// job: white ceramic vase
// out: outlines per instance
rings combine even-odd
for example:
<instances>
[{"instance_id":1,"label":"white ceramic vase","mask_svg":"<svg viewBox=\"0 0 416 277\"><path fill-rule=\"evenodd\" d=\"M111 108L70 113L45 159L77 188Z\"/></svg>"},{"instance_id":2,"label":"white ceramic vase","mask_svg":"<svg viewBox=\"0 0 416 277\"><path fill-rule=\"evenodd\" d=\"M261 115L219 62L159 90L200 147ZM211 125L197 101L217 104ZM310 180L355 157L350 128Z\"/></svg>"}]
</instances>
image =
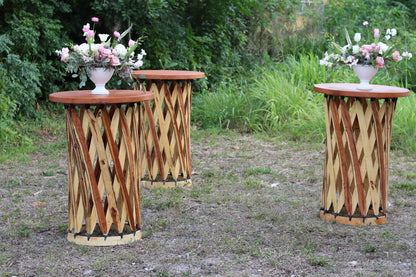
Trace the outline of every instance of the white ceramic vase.
<instances>
[{"instance_id":1,"label":"white ceramic vase","mask_svg":"<svg viewBox=\"0 0 416 277\"><path fill-rule=\"evenodd\" d=\"M379 69L375 67L370 65L354 65L353 68L354 72L359 79L360 79L360 83L356 88L360 90L372 90L372 88L370 84L369 85L370 80L374 77L378 70Z\"/></svg>"},{"instance_id":2,"label":"white ceramic vase","mask_svg":"<svg viewBox=\"0 0 416 277\"><path fill-rule=\"evenodd\" d=\"M114 72L114 68L93 68L95 69L90 69L90 75L89 77L96 87L91 92L91 94L109 94L109 92L105 87L106 83L110 80Z\"/></svg>"}]
</instances>

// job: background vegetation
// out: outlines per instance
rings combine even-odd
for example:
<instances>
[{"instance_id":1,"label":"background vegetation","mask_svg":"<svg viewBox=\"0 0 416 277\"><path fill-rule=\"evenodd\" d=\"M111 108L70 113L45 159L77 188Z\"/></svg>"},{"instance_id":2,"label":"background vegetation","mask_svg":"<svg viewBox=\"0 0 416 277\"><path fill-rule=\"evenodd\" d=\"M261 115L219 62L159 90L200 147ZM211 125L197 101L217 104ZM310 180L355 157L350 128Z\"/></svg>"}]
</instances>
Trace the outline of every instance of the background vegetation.
<instances>
[{"instance_id":1,"label":"background vegetation","mask_svg":"<svg viewBox=\"0 0 416 277\"><path fill-rule=\"evenodd\" d=\"M131 37L145 36L143 47L147 52L144 68L194 70L204 71L207 77L203 80L196 82L192 116L194 124L202 128L231 128L246 132L266 132L270 134L278 134L290 139L324 140L324 129L322 96L312 92L313 84L325 82L358 82L350 70L328 71L318 63L326 48L326 40L330 35L342 42L344 25L354 31L364 20L381 29L396 28L400 36L397 44L412 53L416 49L414 0L325 1L315 1L311 4L290 0L143 0L71 1L49 0L0 0L0 153L10 153L11 148L29 149L33 143L29 130L22 132L21 125L41 126L59 106L48 103L48 95L53 92L77 88L78 80L73 79L64 72L64 66L55 54L55 50L74 42L82 41L82 27L94 15L101 19L97 31L109 33L133 25ZM412 91L411 97L399 99L394 125L393 146L411 152L416 152L416 116L414 111L415 97ZM374 83L402 86L414 90L416 85L416 57L408 63L407 68L391 68L387 73L379 72ZM113 79L112 87L118 86Z\"/></svg>"}]
</instances>

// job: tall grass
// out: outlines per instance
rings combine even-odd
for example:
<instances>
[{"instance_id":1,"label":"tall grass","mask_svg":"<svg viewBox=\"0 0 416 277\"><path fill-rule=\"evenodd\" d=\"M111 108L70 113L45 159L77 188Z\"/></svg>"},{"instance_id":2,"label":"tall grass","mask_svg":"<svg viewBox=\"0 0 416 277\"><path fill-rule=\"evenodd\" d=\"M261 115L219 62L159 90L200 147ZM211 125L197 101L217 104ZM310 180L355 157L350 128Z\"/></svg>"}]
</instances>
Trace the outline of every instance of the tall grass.
<instances>
[{"instance_id":1,"label":"tall grass","mask_svg":"<svg viewBox=\"0 0 416 277\"><path fill-rule=\"evenodd\" d=\"M196 95L194 99L192 115L193 121L204 128L213 127L236 129L247 132L266 132L270 134L278 133L284 137L295 140L322 141L325 137L324 104L323 95L313 91L314 84L331 82L338 83L355 83L360 82L351 69L344 68L334 71L319 65L319 58L312 54L306 55L302 54L297 57L289 57L282 62L258 69L254 77L246 79L241 78L237 81L219 86L215 92ZM416 97L412 91L411 96L399 99L394 120L392 143L393 147L402 149L409 152L416 152L416 113L414 109L416 102ZM402 86L394 78L384 71L379 71L371 83L396 86Z\"/></svg>"},{"instance_id":2,"label":"tall grass","mask_svg":"<svg viewBox=\"0 0 416 277\"><path fill-rule=\"evenodd\" d=\"M217 128L238 129L244 131L260 130L260 127L256 126L258 119L250 101L250 94L246 92L250 91L250 86L247 80L241 79L233 83L221 83L218 88L214 92L196 95L193 97L192 119L196 124L203 128Z\"/></svg>"},{"instance_id":3,"label":"tall grass","mask_svg":"<svg viewBox=\"0 0 416 277\"><path fill-rule=\"evenodd\" d=\"M416 113L415 109L416 105L416 97L414 92L410 92L410 97L400 98L397 103L395 116L393 122L393 131L392 140L391 144L393 148L397 148L403 150L408 153L416 153Z\"/></svg>"}]
</instances>

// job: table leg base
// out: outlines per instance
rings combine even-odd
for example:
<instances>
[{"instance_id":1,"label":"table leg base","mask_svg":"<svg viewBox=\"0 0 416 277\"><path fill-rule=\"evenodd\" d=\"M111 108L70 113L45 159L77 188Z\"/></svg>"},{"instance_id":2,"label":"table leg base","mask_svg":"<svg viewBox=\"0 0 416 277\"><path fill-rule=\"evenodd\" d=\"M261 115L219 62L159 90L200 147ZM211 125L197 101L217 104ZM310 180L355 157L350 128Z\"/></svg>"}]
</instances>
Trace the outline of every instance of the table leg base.
<instances>
[{"instance_id":1,"label":"table leg base","mask_svg":"<svg viewBox=\"0 0 416 277\"><path fill-rule=\"evenodd\" d=\"M335 215L331 213L325 213L325 212L321 210L320 213L320 217L322 220L334 222L338 223L343 224L358 226L379 225L385 224L387 222L387 218L385 215L376 217L375 216L369 217L352 217L340 215Z\"/></svg>"},{"instance_id":2,"label":"table leg base","mask_svg":"<svg viewBox=\"0 0 416 277\"><path fill-rule=\"evenodd\" d=\"M78 245L97 246L109 246L129 244L130 243L141 240L142 236L140 229L139 231L133 232L128 234L118 235L117 234L113 235L103 236L104 235L98 236L91 236L89 237L83 233L84 234L80 234L74 235L74 233L68 232L67 236L67 240L74 243Z\"/></svg>"},{"instance_id":3,"label":"table leg base","mask_svg":"<svg viewBox=\"0 0 416 277\"><path fill-rule=\"evenodd\" d=\"M188 187L192 186L192 179L187 179L183 180L179 180L175 181L171 180L167 181L162 181L142 180L141 182L142 186L148 189L159 188L167 188L184 187Z\"/></svg>"}]
</instances>

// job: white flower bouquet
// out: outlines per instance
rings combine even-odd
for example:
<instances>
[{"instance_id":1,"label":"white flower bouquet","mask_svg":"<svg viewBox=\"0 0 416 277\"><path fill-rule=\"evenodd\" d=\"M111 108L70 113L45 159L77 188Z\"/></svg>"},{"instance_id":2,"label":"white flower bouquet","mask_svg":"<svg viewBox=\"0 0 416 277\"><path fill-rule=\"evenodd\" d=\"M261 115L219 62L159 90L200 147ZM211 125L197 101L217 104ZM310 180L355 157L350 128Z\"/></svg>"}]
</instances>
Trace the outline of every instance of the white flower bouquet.
<instances>
[{"instance_id":1,"label":"white flower bouquet","mask_svg":"<svg viewBox=\"0 0 416 277\"><path fill-rule=\"evenodd\" d=\"M355 33L353 40L351 40L347 30L345 31L347 44L344 47L331 40L330 47L330 51L325 52L325 57L320 62L320 64L325 66L334 67L341 65L345 65L352 67L355 65L369 65L374 66L377 68L381 68L388 67L389 62L399 62L403 60L403 58L408 59L412 58L412 54L406 51L401 54L398 50L394 49L393 41L397 35L397 29L387 29L383 37L377 28L370 31L367 29L367 33L374 33L369 39L365 40L362 38L361 33ZM366 20L363 24L364 28L368 28L369 23Z\"/></svg>"},{"instance_id":2,"label":"white flower bouquet","mask_svg":"<svg viewBox=\"0 0 416 277\"><path fill-rule=\"evenodd\" d=\"M142 48L140 53L136 55L134 51L141 43L142 37L135 41L129 40L127 47L120 43L121 39L130 31L131 27L121 34L116 31L113 34L115 38L112 43L109 34L98 34L100 42L95 44L95 32L93 27L91 30L89 22L82 29L86 39L86 43L71 46L71 51L67 46L55 52L60 56L62 62L67 63L66 72L73 73L72 77L80 77L81 81L79 87L85 86L87 80L87 76L90 76L90 70L96 68L104 68L108 69L113 68L120 78L125 79L133 78L132 71L139 68L143 65L143 57L147 54ZM95 23L99 21L98 17L94 17L90 20Z\"/></svg>"}]
</instances>

